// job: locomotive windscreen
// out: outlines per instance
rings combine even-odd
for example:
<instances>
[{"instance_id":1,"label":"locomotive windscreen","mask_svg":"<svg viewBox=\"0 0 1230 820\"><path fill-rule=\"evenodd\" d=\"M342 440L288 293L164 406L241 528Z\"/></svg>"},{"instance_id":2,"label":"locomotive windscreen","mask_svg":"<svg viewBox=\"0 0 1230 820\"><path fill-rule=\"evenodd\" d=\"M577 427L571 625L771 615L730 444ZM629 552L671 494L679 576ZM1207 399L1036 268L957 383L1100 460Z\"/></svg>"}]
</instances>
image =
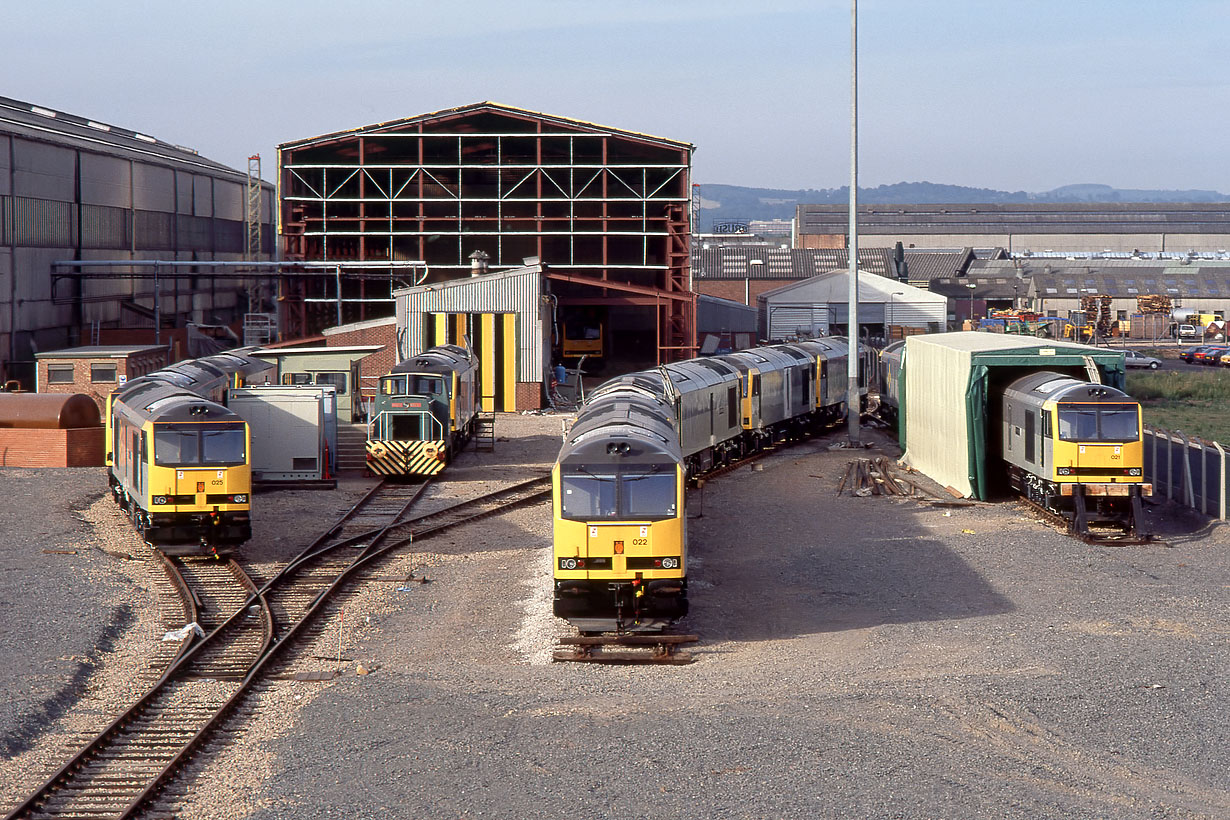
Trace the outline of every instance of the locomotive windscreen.
<instances>
[{"instance_id":1,"label":"locomotive windscreen","mask_svg":"<svg viewBox=\"0 0 1230 820\"><path fill-rule=\"evenodd\" d=\"M154 436L154 457L156 465L169 467L238 465L245 463L246 436L243 424L209 425L169 425L155 425Z\"/></svg>"},{"instance_id":2,"label":"locomotive windscreen","mask_svg":"<svg viewBox=\"0 0 1230 820\"><path fill-rule=\"evenodd\" d=\"M1084 441L1133 442L1139 440L1137 405L1126 404L1122 405L1070 405L1060 404L1058 411L1059 434L1060 440L1078 442Z\"/></svg>"},{"instance_id":3,"label":"locomotive windscreen","mask_svg":"<svg viewBox=\"0 0 1230 820\"><path fill-rule=\"evenodd\" d=\"M622 465L617 473L596 473L585 470L581 472L568 471L561 475L561 514L564 519L583 521L594 520L645 520L670 518L676 516L676 478L674 465Z\"/></svg>"}]
</instances>

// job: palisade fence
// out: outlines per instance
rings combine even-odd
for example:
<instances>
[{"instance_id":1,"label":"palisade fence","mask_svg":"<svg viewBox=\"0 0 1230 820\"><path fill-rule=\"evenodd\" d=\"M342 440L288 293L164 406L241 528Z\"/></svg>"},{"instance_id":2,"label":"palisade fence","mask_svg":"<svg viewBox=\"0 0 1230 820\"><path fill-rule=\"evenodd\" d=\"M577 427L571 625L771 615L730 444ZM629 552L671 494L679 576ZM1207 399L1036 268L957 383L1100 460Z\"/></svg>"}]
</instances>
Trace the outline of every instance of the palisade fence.
<instances>
[{"instance_id":1,"label":"palisade fence","mask_svg":"<svg viewBox=\"0 0 1230 820\"><path fill-rule=\"evenodd\" d=\"M1227 464L1226 451L1220 444L1190 438L1180 432L1144 425L1144 472L1146 480L1152 482L1154 499L1164 497L1221 520L1227 519Z\"/></svg>"}]
</instances>

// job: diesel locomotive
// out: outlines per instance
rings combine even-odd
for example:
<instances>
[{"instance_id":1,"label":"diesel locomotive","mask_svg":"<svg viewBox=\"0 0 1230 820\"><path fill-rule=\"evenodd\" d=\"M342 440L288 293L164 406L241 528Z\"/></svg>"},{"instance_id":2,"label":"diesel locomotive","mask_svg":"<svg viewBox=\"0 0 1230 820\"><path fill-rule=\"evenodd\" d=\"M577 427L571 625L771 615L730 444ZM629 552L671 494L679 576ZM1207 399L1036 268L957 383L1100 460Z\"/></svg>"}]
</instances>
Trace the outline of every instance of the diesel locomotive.
<instances>
[{"instance_id":1,"label":"diesel locomotive","mask_svg":"<svg viewBox=\"0 0 1230 820\"><path fill-rule=\"evenodd\" d=\"M1050 370L1036 370L1015 378L987 396L986 440L996 446L989 453L1007 488L1066 520L1072 533L1087 535L1090 525L1110 525L1144 538L1142 498L1152 494L1152 485L1144 481L1141 407L1138 402L1119 389ZM909 399L901 394L905 343L895 343L881 352L878 383L881 418L899 424L909 409Z\"/></svg>"},{"instance_id":2,"label":"diesel locomotive","mask_svg":"<svg viewBox=\"0 0 1230 820\"><path fill-rule=\"evenodd\" d=\"M1082 381L1050 371L1041 371L1019 378L1005 388L1002 396L1001 449L1011 488L1042 507L1065 516L1074 532L1087 533L1090 524L1116 524L1137 535L1144 535L1141 497L1151 495L1152 486L1144 482L1141 407L1133 398L1113 387Z\"/></svg>"},{"instance_id":3,"label":"diesel locomotive","mask_svg":"<svg viewBox=\"0 0 1230 820\"><path fill-rule=\"evenodd\" d=\"M245 421L221 403L227 387L271 366L237 351L176 364L129 382L110 394L107 404L105 436L109 486L116 501L125 510L144 539L170 555L222 554L251 538L250 432Z\"/></svg>"},{"instance_id":4,"label":"diesel locomotive","mask_svg":"<svg viewBox=\"0 0 1230 820\"><path fill-rule=\"evenodd\" d=\"M470 351L457 345L442 345L430 349L394 366L380 381L368 426L366 453L367 466L372 473L392 477L426 477L440 473L473 435L481 405L478 393L478 365Z\"/></svg>"},{"instance_id":5,"label":"diesel locomotive","mask_svg":"<svg viewBox=\"0 0 1230 820\"><path fill-rule=\"evenodd\" d=\"M848 343L839 337L821 340L761 347L726 355L694 359L617 377L594 389L567 435L552 471L554 534L554 613L584 632L655 632L687 615L687 528L685 494L687 481L773 443L809 433L845 417ZM861 350L863 374L874 361L868 352ZM860 404L866 396L865 381L860 388Z\"/></svg>"}]
</instances>

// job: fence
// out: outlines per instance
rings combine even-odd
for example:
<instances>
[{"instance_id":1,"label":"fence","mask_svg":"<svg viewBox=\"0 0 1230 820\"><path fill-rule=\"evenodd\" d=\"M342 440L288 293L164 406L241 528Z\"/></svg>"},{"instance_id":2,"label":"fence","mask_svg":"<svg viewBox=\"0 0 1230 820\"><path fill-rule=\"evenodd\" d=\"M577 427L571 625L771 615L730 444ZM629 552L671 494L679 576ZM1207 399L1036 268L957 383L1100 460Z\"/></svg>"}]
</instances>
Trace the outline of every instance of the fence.
<instances>
[{"instance_id":1,"label":"fence","mask_svg":"<svg viewBox=\"0 0 1230 820\"><path fill-rule=\"evenodd\" d=\"M1216 442L1193 441L1184 434L1144 425L1144 473L1146 480L1152 482L1154 498L1164 497L1221 520L1227 519L1227 467L1226 450Z\"/></svg>"}]
</instances>

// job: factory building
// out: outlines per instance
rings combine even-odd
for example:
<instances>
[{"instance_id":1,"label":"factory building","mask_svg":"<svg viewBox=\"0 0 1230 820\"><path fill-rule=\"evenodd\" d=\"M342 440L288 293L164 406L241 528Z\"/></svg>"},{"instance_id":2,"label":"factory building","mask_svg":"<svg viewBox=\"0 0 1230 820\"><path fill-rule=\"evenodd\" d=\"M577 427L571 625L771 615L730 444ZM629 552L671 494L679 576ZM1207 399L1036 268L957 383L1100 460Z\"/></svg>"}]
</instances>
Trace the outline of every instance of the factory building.
<instances>
[{"instance_id":1,"label":"factory building","mask_svg":"<svg viewBox=\"0 0 1230 820\"><path fill-rule=\"evenodd\" d=\"M109 329L153 329L156 318L163 327L181 327L189 321L224 325L241 320L248 307L245 281L215 282L212 278L159 280L144 273L111 267L106 275L80 275L81 269L61 265L99 260L169 260L180 261L268 259L273 246L273 188L243 173L142 133L7 98L0 98L0 366L6 379L20 378L32 389L35 353L80 344L105 343Z\"/></svg>"},{"instance_id":2,"label":"factory building","mask_svg":"<svg viewBox=\"0 0 1230 820\"><path fill-rule=\"evenodd\" d=\"M552 292L560 325L599 324L606 330L607 352L627 350L661 362L695 355L695 295L689 290L690 184L692 144L487 102L470 105L290 142L279 146L280 225L286 261L352 262L377 268L384 261L419 261L425 265L417 275L385 284L357 279L283 281L286 334L319 332L322 326L388 316L392 311L393 291L444 283L471 275L541 265ZM335 298L345 316L335 316Z\"/></svg>"},{"instance_id":3,"label":"factory building","mask_svg":"<svg viewBox=\"0 0 1230 820\"><path fill-rule=\"evenodd\" d=\"M1010 253L1057 251L1167 252L1216 251L1230 247L1230 202L1213 203L1050 203L861 205L858 210L859 247L894 247L899 241L906 248L1004 248ZM799 205L796 210L794 246L798 248L846 248L849 225L847 205Z\"/></svg>"}]
</instances>

